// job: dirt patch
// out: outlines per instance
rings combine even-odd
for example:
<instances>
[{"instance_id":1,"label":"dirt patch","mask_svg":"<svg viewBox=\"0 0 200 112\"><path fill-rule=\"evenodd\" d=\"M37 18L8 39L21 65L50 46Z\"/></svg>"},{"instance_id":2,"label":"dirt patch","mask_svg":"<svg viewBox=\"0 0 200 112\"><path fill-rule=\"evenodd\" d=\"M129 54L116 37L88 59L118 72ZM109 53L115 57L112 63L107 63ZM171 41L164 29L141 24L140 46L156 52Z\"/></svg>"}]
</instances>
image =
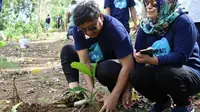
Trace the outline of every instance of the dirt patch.
<instances>
[{"instance_id":1,"label":"dirt patch","mask_svg":"<svg viewBox=\"0 0 200 112\"><path fill-rule=\"evenodd\" d=\"M98 112L100 110L100 106L103 104L97 104L92 106L92 107L87 105L81 106L83 107L70 108L68 107L55 105L51 104L47 105L34 104L28 105L30 104L23 104L23 105L19 107L18 111L21 112L79 112L77 111L82 112Z\"/></svg>"}]
</instances>

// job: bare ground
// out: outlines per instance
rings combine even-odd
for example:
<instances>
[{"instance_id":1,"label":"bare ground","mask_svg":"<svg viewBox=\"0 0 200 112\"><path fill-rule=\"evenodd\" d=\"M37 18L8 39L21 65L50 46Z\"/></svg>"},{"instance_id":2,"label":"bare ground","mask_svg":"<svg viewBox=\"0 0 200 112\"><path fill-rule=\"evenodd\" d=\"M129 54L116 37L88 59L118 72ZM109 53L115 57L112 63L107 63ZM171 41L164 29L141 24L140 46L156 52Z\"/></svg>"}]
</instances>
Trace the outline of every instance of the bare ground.
<instances>
[{"instance_id":1,"label":"bare ground","mask_svg":"<svg viewBox=\"0 0 200 112\"><path fill-rule=\"evenodd\" d=\"M47 36L42 36L43 40L32 41L29 48L25 49L20 49L18 42L10 42L4 47L0 49L1 54L0 57L8 59L19 63L21 67L16 69L0 69L0 112L10 112L11 103L10 102L13 98L13 78L16 77L15 84L18 91L17 92L19 96L22 100L24 102L20 108L21 112L79 112L77 111L83 112L87 112L89 111L94 112L99 110L101 105L97 103L92 107L85 106L85 107L74 108L58 107L52 104L62 98L62 94L68 89L67 82L61 68L59 57L61 48L68 43L65 38L65 33L52 33ZM143 98L140 103L136 104L133 109L127 111L140 112L144 112L150 107L151 103ZM80 82L82 86L85 86L85 82L83 80L80 76ZM200 101L196 99L196 107L199 108ZM123 108L118 108L119 111L126 111L122 109ZM98 82L96 86L102 86Z\"/></svg>"}]
</instances>

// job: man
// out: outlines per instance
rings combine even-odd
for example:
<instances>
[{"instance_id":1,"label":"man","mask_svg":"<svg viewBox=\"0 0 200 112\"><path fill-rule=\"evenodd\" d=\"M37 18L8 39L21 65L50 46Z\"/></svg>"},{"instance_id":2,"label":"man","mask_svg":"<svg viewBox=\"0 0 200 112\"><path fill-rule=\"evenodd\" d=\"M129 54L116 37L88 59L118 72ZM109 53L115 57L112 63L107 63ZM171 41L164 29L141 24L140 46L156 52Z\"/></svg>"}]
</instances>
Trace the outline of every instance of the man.
<instances>
[{"instance_id":1,"label":"man","mask_svg":"<svg viewBox=\"0 0 200 112\"><path fill-rule=\"evenodd\" d=\"M64 73L69 84L69 88L79 87L78 79L79 77L79 72L75 69L71 68L70 64L75 61L79 61L85 65L90 68L90 63L99 62L97 67L95 76L100 83L108 88L111 94L104 99L104 104L100 111L100 112L109 111L115 111L118 100L122 97L122 101L127 101L126 104L130 106L130 101L126 100L131 98L131 90L124 90L127 85L129 81L129 75L133 68L133 55L132 57L133 50L131 42L130 37L123 25L119 21L114 18L110 16L104 15L100 12L98 5L93 1L84 1L79 3L74 10L74 14L73 18L76 26L73 29L73 34L75 43L75 47L72 45L67 45L62 48L61 55L61 62ZM84 74L84 78L86 81L87 87L90 92L94 92L95 88L94 86L94 82L92 78ZM125 91L129 94L121 94ZM113 61L112 59L116 59L118 61Z\"/></svg>"},{"instance_id":2,"label":"man","mask_svg":"<svg viewBox=\"0 0 200 112\"><path fill-rule=\"evenodd\" d=\"M67 23L69 23L67 33L67 39L71 40L73 44L74 41L73 36L73 28L74 24L73 19L73 11L76 6L76 1L74 0L70 3L72 4L68 7L67 18Z\"/></svg>"},{"instance_id":3,"label":"man","mask_svg":"<svg viewBox=\"0 0 200 112\"><path fill-rule=\"evenodd\" d=\"M46 18L46 24L45 28L46 26L45 30L46 28L46 33L47 33L50 26L50 20L51 22L50 18L49 13Z\"/></svg>"},{"instance_id":4,"label":"man","mask_svg":"<svg viewBox=\"0 0 200 112\"><path fill-rule=\"evenodd\" d=\"M56 17L57 28L59 32L62 22L60 15L58 14Z\"/></svg>"},{"instance_id":5,"label":"man","mask_svg":"<svg viewBox=\"0 0 200 112\"><path fill-rule=\"evenodd\" d=\"M134 7L135 5L135 1L133 0L104 0L104 6L106 13L107 14L112 16L119 20L124 26L128 32L129 34L130 32L129 21L130 17L129 12L130 10L131 17L134 24L133 24L134 26L132 27L134 32L138 31L137 30L137 24L136 11Z\"/></svg>"}]
</instances>

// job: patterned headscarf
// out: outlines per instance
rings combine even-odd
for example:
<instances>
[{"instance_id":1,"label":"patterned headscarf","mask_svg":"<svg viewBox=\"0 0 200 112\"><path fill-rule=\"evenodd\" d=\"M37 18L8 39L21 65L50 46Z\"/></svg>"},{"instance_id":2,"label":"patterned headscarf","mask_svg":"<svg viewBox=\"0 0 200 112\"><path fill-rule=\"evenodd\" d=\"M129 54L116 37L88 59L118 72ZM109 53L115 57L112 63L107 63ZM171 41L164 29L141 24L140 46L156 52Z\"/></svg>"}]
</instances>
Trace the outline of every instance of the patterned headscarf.
<instances>
[{"instance_id":1,"label":"patterned headscarf","mask_svg":"<svg viewBox=\"0 0 200 112\"><path fill-rule=\"evenodd\" d=\"M156 0L157 4L158 12L158 16L156 20L157 21L154 21L150 18L145 18L145 19L141 21L140 26L143 30L145 33L149 34L153 34L164 35L167 31L171 23L180 15L184 13L181 8L178 7L178 1L176 0ZM145 0L144 1L145 3Z\"/></svg>"}]
</instances>

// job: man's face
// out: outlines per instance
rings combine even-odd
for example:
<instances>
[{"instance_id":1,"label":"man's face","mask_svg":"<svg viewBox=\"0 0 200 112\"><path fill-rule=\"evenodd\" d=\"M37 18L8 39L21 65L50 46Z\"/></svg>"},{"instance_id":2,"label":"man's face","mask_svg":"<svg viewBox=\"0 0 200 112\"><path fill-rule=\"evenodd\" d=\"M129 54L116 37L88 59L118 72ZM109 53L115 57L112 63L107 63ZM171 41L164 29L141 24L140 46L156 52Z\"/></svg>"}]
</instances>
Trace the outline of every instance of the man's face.
<instances>
[{"instance_id":1,"label":"man's face","mask_svg":"<svg viewBox=\"0 0 200 112\"><path fill-rule=\"evenodd\" d=\"M83 24L79 26L81 31L86 35L92 38L93 38L97 37L100 33L103 26L103 16L101 13L98 18L91 21L87 21Z\"/></svg>"}]
</instances>

